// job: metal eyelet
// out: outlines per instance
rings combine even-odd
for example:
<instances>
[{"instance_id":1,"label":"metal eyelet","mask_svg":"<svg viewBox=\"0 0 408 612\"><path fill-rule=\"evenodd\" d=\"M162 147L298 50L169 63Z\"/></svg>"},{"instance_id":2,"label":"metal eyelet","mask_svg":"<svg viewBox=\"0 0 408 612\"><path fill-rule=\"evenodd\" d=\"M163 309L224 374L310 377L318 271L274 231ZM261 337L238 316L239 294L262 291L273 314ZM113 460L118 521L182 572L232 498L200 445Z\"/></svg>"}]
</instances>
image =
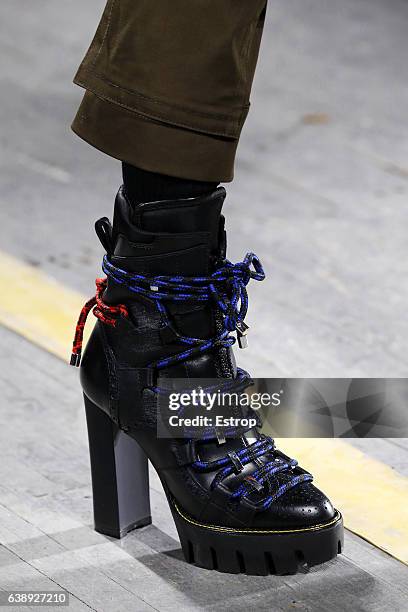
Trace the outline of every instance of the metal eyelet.
<instances>
[{"instance_id":1,"label":"metal eyelet","mask_svg":"<svg viewBox=\"0 0 408 612\"><path fill-rule=\"evenodd\" d=\"M241 461L236 452L232 451L227 454L227 455L233 464L235 471L237 474L243 471L244 470L244 466Z\"/></svg>"},{"instance_id":2,"label":"metal eyelet","mask_svg":"<svg viewBox=\"0 0 408 612\"><path fill-rule=\"evenodd\" d=\"M264 485L257 481L254 477L249 475L250 476L248 476L244 478L244 482L248 484L249 486L253 491L260 492L264 489Z\"/></svg>"},{"instance_id":3,"label":"metal eyelet","mask_svg":"<svg viewBox=\"0 0 408 612\"><path fill-rule=\"evenodd\" d=\"M223 431L218 428L216 428L215 431L216 436L218 444L218 445L222 445L226 443L226 439Z\"/></svg>"},{"instance_id":4,"label":"metal eyelet","mask_svg":"<svg viewBox=\"0 0 408 612\"><path fill-rule=\"evenodd\" d=\"M249 330L249 326L247 325L242 321L242 322L237 323L236 328L239 348L244 349L248 347L248 340L247 335Z\"/></svg>"}]
</instances>

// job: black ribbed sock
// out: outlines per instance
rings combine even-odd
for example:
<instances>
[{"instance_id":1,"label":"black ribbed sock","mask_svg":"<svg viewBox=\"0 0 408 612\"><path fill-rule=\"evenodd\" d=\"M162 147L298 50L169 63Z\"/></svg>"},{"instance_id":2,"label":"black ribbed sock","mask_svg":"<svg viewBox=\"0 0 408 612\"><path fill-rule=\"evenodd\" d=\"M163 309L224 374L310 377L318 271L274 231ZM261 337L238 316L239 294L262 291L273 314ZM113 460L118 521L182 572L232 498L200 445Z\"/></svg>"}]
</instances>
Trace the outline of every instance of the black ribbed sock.
<instances>
[{"instance_id":1,"label":"black ribbed sock","mask_svg":"<svg viewBox=\"0 0 408 612\"><path fill-rule=\"evenodd\" d=\"M196 197L209 193L215 190L219 183L190 180L168 176L143 170L126 163L122 162L123 181L127 195L131 203L135 205L139 203L163 200L171 200Z\"/></svg>"}]
</instances>

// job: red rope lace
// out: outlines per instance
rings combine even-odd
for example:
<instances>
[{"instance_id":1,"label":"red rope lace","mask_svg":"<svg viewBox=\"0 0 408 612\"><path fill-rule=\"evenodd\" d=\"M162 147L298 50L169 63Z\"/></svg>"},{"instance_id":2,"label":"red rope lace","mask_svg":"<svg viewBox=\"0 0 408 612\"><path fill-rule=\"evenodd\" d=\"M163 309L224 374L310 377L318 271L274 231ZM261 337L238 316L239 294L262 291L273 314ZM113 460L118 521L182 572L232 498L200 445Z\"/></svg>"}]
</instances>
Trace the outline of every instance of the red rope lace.
<instances>
[{"instance_id":1,"label":"red rope lace","mask_svg":"<svg viewBox=\"0 0 408 612\"><path fill-rule=\"evenodd\" d=\"M116 326L117 317L121 315L128 316L128 311L125 305L121 304L115 305L107 305L103 300L103 295L107 285L107 278L96 278L96 295L86 302L81 311L76 326L71 357L70 364L77 367L80 365L82 350L84 329L87 318L92 309L95 316L104 323L112 326Z\"/></svg>"}]
</instances>

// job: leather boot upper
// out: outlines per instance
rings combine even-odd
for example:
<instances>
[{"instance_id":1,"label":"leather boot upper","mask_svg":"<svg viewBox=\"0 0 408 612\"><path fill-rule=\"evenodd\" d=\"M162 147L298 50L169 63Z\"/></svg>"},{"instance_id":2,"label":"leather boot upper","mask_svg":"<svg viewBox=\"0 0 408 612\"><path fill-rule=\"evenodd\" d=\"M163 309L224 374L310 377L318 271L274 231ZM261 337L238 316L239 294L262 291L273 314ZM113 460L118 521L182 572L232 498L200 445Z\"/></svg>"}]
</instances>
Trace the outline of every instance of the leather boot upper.
<instances>
[{"instance_id":1,"label":"leather boot upper","mask_svg":"<svg viewBox=\"0 0 408 612\"><path fill-rule=\"evenodd\" d=\"M98 321L84 354L81 369L81 380L85 393L127 432L138 440L155 466L167 491L192 516L204 522L228 526L241 526L283 529L323 523L333 518L335 512L329 500L311 484L308 473L296 466L257 430L226 440L213 439L191 442L185 440L157 439L156 428L155 364L179 354L186 347L180 341L180 336L206 340L214 337L224 325L224 315L211 300L200 302L162 300L168 314L165 320L153 300L133 290L118 277L109 277L104 297L106 304L125 304L128 314L118 318L114 325L107 325ZM225 196L223 187L201 198L145 203L132 207L122 187L116 198L113 226L105 219L97 222L97 233L106 249L108 260L115 270L124 270L128 277L142 275L154 278L169 277L179 279L212 275L225 260L226 242L223 218L221 212ZM235 380L237 370L231 347L222 345L160 368L160 375L166 378L210 378ZM232 454L251 453L241 469L229 468L219 479L217 469L211 467ZM249 489L237 499L233 494L264 471L261 488ZM266 446L270 449L257 457L255 449ZM279 496L263 508L263 499L270 500L275 495ZM292 479L300 482L291 488Z\"/></svg>"}]
</instances>

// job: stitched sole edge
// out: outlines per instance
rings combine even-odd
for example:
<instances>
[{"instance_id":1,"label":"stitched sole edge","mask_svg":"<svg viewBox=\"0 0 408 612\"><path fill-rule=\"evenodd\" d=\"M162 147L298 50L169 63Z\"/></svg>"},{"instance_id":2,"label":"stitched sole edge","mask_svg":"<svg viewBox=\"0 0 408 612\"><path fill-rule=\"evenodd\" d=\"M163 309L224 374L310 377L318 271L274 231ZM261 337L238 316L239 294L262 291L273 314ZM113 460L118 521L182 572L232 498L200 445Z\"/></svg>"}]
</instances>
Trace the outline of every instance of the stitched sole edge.
<instances>
[{"instance_id":1,"label":"stitched sole edge","mask_svg":"<svg viewBox=\"0 0 408 612\"><path fill-rule=\"evenodd\" d=\"M336 514L334 518L328 522L303 528L278 530L267 530L243 529L213 525L202 523L190 517L182 511L175 501L173 499L172 504L175 510L182 519L195 526L206 529L226 533L240 533L248 535L253 534L279 534L300 533L314 531L318 531L334 525L342 520L342 516L340 512L336 510Z\"/></svg>"}]
</instances>

